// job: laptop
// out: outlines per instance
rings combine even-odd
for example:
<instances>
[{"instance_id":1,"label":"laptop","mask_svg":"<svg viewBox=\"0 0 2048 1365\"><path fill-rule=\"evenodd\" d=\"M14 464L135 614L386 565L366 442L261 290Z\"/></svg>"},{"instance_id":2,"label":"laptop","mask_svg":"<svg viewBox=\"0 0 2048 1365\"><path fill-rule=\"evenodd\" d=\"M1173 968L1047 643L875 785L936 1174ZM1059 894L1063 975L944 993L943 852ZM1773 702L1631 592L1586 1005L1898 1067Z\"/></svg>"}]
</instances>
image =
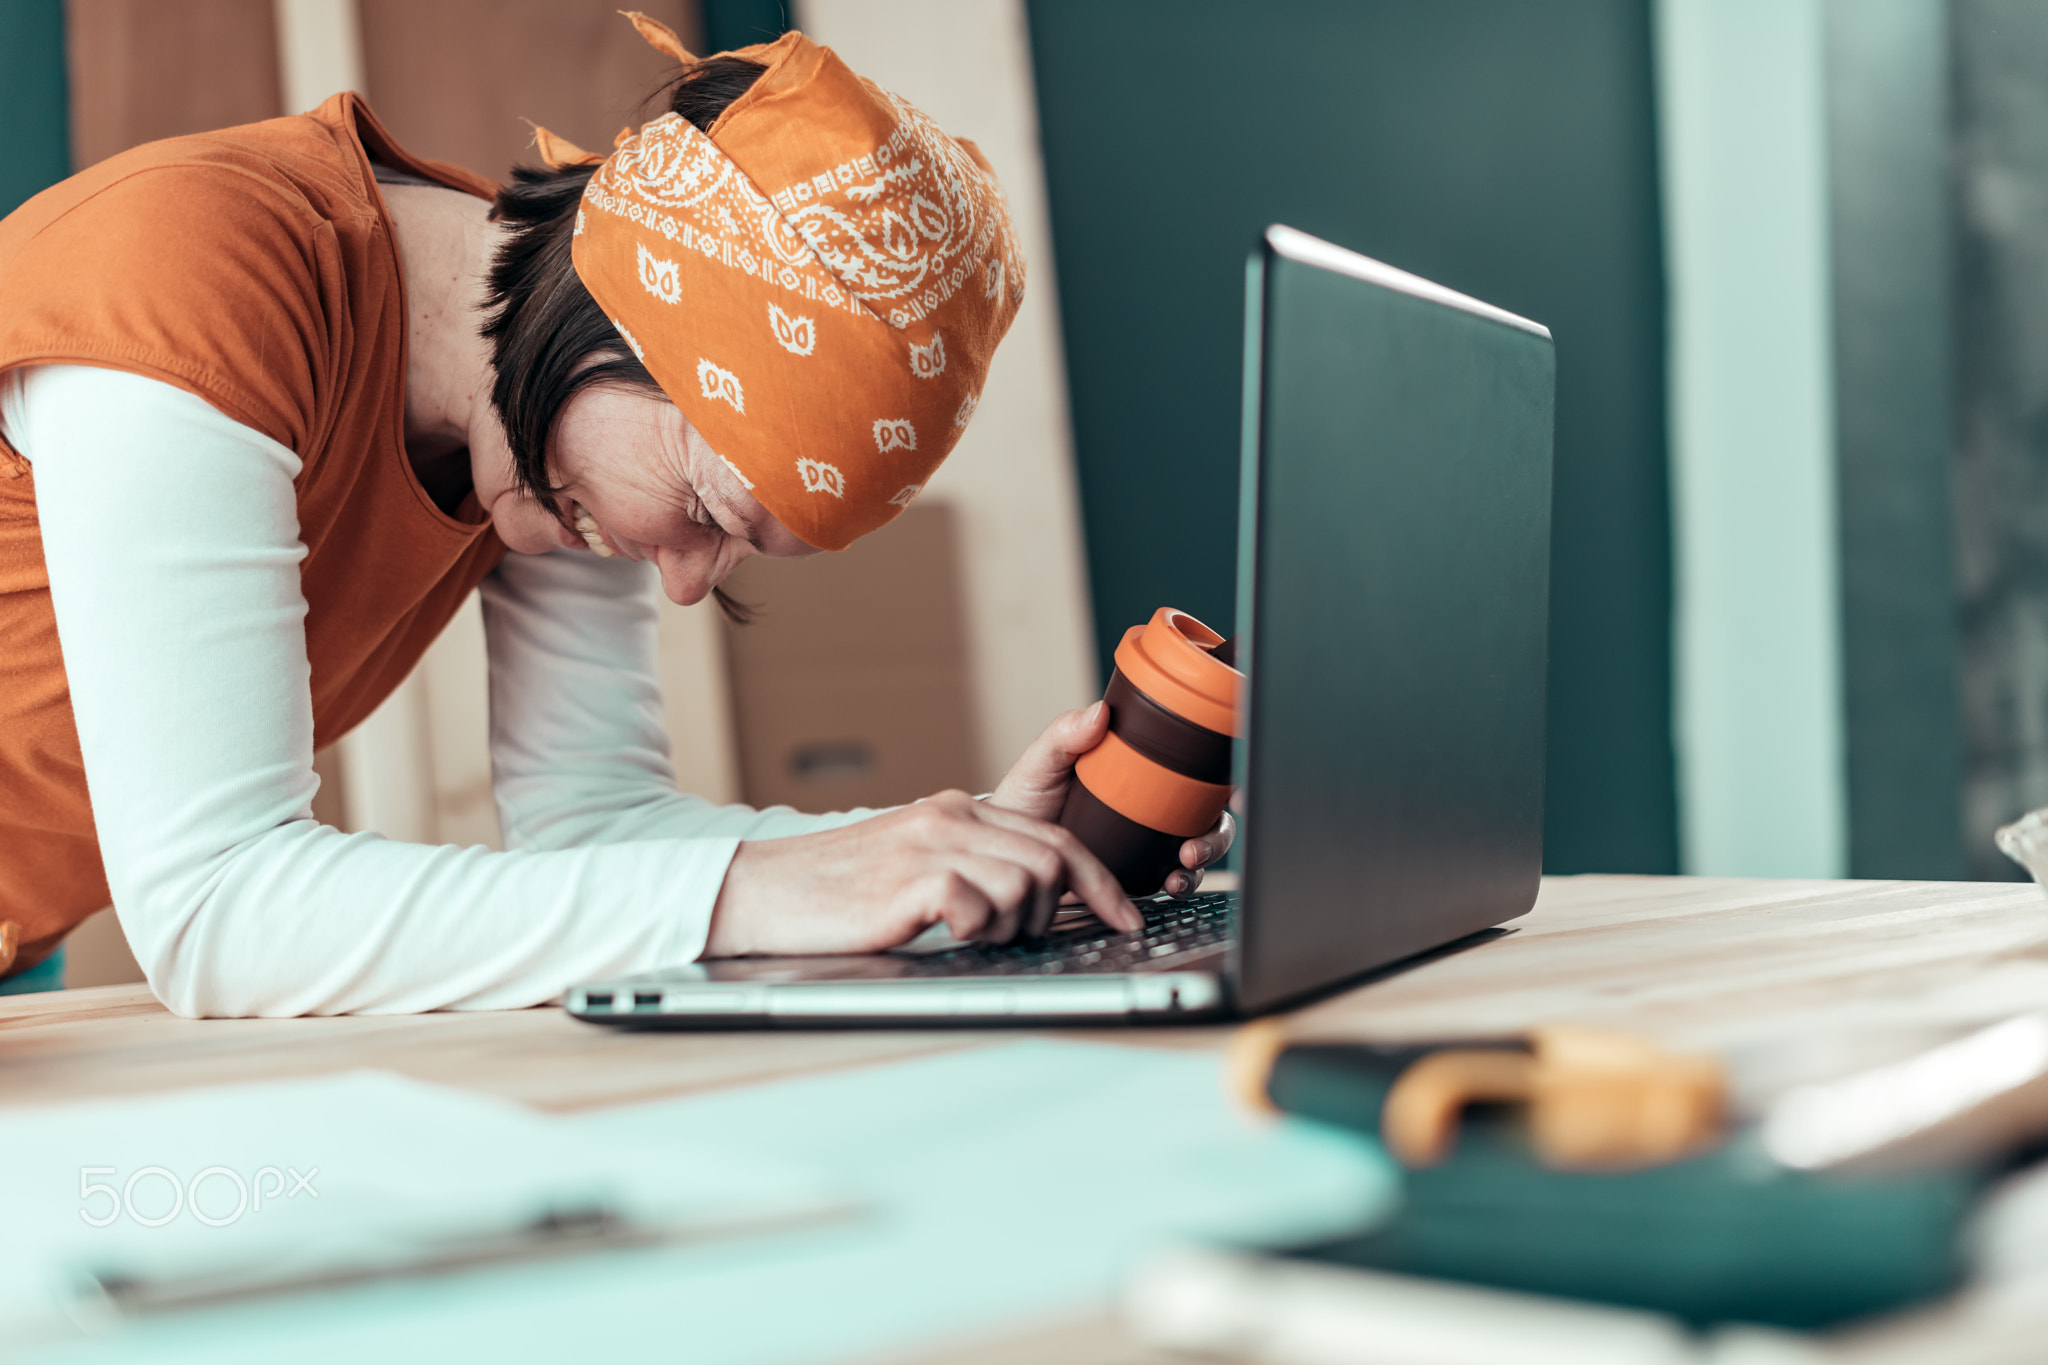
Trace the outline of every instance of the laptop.
<instances>
[{"instance_id":1,"label":"laptop","mask_svg":"<svg viewBox=\"0 0 2048 1365\"><path fill-rule=\"evenodd\" d=\"M1249 678L1235 766L1241 801L1240 891L1141 901L1145 930L1114 933L1090 915L1065 915L1038 941L969 946L928 935L898 950L866 956L725 959L575 987L568 1012L593 1023L678 1029L991 1022L1084 1023L1189 1021L1267 1012L1523 915L1535 901L1541 862L1554 377L1553 342L1543 326L1282 225L1265 230L1248 263L1237 659Z\"/></svg>"}]
</instances>

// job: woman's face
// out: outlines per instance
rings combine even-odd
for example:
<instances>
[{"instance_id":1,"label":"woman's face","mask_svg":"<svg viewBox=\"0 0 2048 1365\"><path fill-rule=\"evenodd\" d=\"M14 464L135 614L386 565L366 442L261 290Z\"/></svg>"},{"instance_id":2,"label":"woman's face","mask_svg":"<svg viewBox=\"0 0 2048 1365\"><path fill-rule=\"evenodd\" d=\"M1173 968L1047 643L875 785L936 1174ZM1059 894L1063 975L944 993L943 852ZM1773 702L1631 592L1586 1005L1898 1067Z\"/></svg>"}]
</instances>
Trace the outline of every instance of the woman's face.
<instances>
[{"instance_id":1,"label":"woman's face","mask_svg":"<svg viewBox=\"0 0 2048 1365\"><path fill-rule=\"evenodd\" d=\"M597 553L596 544L628 559L652 561L658 568L665 594L680 605L692 605L704 599L742 560L757 553L786 558L818 553L768 513L677 408L664 397L602 385L580 392L564 407L554 429L552 463L560 504L576 526L557 521L539 502L516 488L492 490L484 498L501 538L515 551L539 553L561 546L577 552Z\"/></svg>"}]
</instances>

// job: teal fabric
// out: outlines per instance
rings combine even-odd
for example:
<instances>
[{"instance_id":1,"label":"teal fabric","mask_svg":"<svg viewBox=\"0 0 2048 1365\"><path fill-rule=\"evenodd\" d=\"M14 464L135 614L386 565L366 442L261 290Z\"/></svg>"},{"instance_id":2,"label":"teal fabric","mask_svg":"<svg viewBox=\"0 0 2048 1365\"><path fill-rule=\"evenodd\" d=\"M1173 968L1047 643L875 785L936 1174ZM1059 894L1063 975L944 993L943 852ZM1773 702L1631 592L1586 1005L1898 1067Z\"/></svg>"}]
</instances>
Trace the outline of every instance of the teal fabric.
<instances>
[{"instance_id":1,"label":"teal fabric","mask_svg":"<svg viewBox=\"0 0 2048 1365\"><path fill-rule=\"evenodd\" d=\"M1100 1310L1143 1258L1185 1239L1239 1246L1324 1241L1374 1224L1394 1203L1396 1176L1374 1141L1298 1121L1268 1122L1239 1114L1226 1099L1220 1059L1212 1052L1026 1040L569 1118L594 1144L612 1137L724 1144L805 1165L835 1183L865 1211L828 1228L707 1245L584 1257L144 1319L115 1334L16 1352L19 1362L257 1365L374 1360L688 1360L693 1365L790 1365L895 1355L1012 1325L1023 1327ZM645 1058L668 1054L683 1066L704 1042L678 1035L615 1040ZM826 1062L836 1039L817 1034L806 1050Z\"/></svg>"},{"instance_id":2,"label":"teal fabric","mask_svg":"<svg viewBox=\"0 0 2048 1365\"><path fill-rule=\"evenodd\" d=\"M26 971L0 981L0 996L35 993L63 989L64 951L60 948L47 959Z\"/></svg>"}]
</instances>

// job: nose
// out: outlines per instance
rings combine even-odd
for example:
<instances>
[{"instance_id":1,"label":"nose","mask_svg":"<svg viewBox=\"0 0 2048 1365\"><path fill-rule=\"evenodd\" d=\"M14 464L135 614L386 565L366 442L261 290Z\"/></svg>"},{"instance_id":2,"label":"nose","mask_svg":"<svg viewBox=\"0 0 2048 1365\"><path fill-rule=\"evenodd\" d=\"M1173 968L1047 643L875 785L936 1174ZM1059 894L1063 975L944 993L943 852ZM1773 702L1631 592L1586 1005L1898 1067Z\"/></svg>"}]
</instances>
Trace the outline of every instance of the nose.
<instances>
[{"instance_id":1,"label":"nose","mask_svg":"<svg viewBox=\"0 0 2048 1365\"><path fill-rule=\"evenodd\" d=\"M691 606L701 602L725 577L733 564L723 561L716 545L696 544L682 548L663 547L654 552L665 596L678 605Z\"/></svg>"},{"instance_id":2,"label":"nose","mask_svg":"<svg viewBox=\"0 0 2048 1365\"><path fill-rule=\"evenodd\" d=\"M685 606L695 605L708 595L715 584L708 573L703 571L702 566L689 562L691 557L674 552L664 551L657 554L658 568L664 593L674 603Z\"/></svg>"}]
</instances>

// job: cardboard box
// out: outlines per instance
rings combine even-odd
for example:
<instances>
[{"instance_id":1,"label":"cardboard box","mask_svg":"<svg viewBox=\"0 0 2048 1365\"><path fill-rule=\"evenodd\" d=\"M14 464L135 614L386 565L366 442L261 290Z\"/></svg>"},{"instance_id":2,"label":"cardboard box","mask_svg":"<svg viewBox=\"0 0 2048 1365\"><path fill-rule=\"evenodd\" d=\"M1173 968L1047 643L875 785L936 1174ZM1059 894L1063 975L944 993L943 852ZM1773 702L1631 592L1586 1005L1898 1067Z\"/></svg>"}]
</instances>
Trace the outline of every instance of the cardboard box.
<instances>
[{"instance_id":1,"label":"cardboard box","mask_svg":"<svg viewBox=\"0 0 2048 1365\"><path fill-rule=\"evenodd\" d=\"M744 800L756 806L784 804L812 812L901 804L949 787L968 788L980 770L955 509L939 502L910 508L895 522L843 552L795 560L749 558L726 582L727 591L756 610L752 624L728 627L728 653Z\"/></svg>"}]
</instances>

